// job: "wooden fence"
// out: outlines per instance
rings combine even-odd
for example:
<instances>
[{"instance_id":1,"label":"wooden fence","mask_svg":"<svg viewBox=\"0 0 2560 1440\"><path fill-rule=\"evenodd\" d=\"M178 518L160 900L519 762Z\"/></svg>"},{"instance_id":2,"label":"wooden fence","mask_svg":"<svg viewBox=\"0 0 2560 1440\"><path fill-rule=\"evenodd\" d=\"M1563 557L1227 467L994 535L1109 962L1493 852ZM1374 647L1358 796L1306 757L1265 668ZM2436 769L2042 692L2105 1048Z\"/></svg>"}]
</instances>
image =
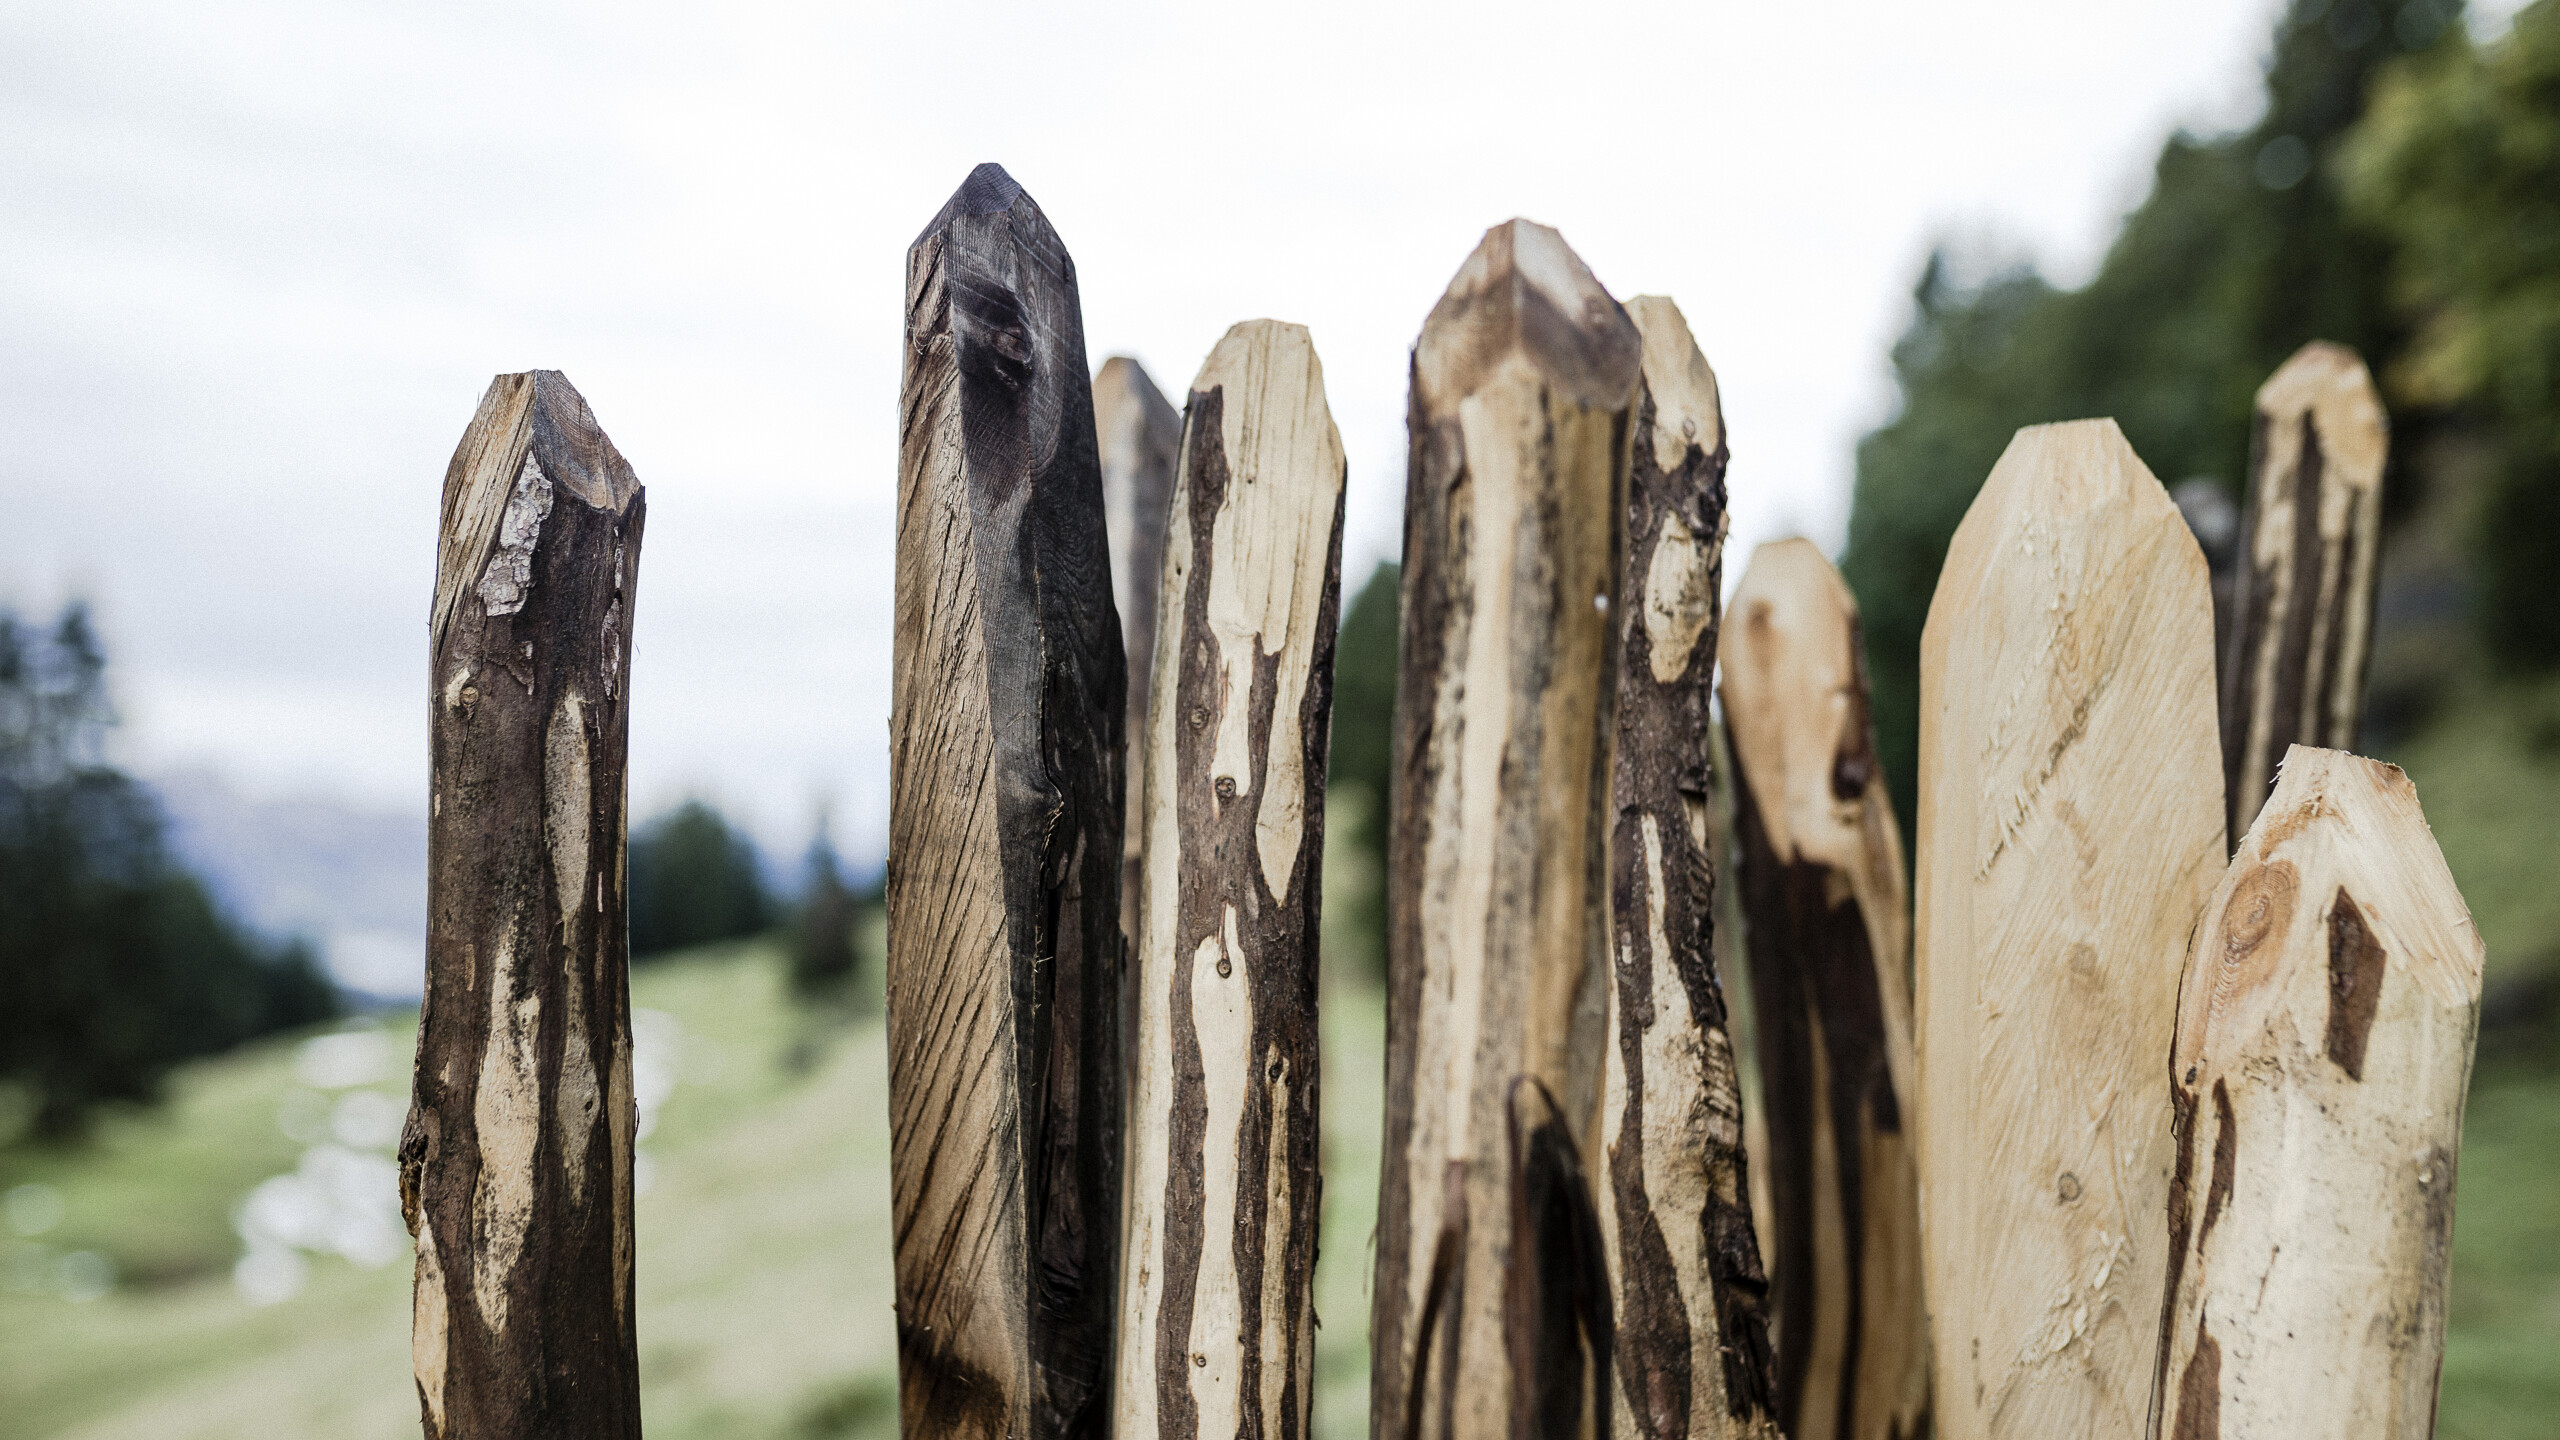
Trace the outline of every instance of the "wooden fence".
<instances>
[{"instance_id":1,"label":"wooden fence","mask_svg":"<svg viewBox=\"0 0 2560 1440\"><path fill-rule=\"evenodd\" d=\"M2220 649L2204 559L2160 486L2109 420L2020 431L1951 544L1925 636L1915 895L1876 756L1854 600L1810 544L1763 546L1722 613L1728 441L1715 375L1669 299L1614 300L1554 230L1517 220L1487 232L1414 345L1390 836L1387 1088L1372 1305L1372 1433L1406 1437L2153 1437L2430 1433L2461 1117L2478 1016L2481 945L2401 773L2351 754L2368 640L2386 426L2360 362L2309 346L2263 389L2240 576ZM887 991L900 1414L911 1436L1305 1437L1314 1387L1322 811L1347 470L1307 331L1248 320L1217 344L1177 411L1130 362L1089 372L1072 259L1039 208L999 167L979 167L910 249L899 465ZM622 777L642 492L568 382L538 371L495 381L447 473L431 638L433 808L429 979L400 1174L417 1260L414 1365L429 1437L638 1436ZM1720 913L1752 1003L1729 1008L1712 931ZM1767 1136L1746 1147L1746 1082Z\"/></svg>"}]
</instances>

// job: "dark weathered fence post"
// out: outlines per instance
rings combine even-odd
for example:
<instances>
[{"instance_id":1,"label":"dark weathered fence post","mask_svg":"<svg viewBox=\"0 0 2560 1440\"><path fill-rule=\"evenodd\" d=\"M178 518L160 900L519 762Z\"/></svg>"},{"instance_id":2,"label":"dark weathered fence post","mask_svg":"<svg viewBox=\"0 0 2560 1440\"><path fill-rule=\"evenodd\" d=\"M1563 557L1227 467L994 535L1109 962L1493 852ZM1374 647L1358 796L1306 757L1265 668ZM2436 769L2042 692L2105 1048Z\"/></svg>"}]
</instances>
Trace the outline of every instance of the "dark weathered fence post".
<instances>
[{"instance_id":1,"label":"dark weathered fence post","mask_svg":"<svg viewBox=\"0 0 2560 1440\"><path fill-rule=\"evenodd\" d=\"M1793 538L1759 546L1736 589L1724 636L1722 693L1733 756L1739 870L1756 1024L1754 1043L1769 1120L1767 1159L1776 1221L1768 1238L1777 1316L1779 1416L1791 1440L1906 1440L1928 1431L1929 1362L1919 1246L1908 912L1900 838L1877 757L1855 601L1837 573L1811 542Z\"/></svg>"},{"instance_id":2,"label":"dark weathered fence post","mask_svg":"<svg viewBox=\"0 0 2560 1440\"><path fill-rule=\"evenodd\" d=\"M2402 771L2333 750L2297 746L2194 931L2172 1058L2179 1140L2169 1211L2170 1246L2154 1435L2179 1439L2228 1435L2369 1436L2421 1440L2434 1434L2462 1115L2478 1026L2483 946Z\"/></svg>"},{"instance_id":3,"label":"dark weathered fence post","mask_svg":"<svg viewBox=\"0 0 2560 1440\"><path fill-rule=\"evenodd\" d=\"M1615 1404L1626 1408L1619 1433L1647 1437L1774 1437L1765 1281L1751 1216L1738 1074L1711 947L1714 896L1706 830L1711 779L1711 693L1717 657L1728 454L1716 381L1676 304L1649 295L1626 306L1642 340L1641 378L1633 420L1619 604L1609 872L1611 920L1598 1159L1591 1173L1614 1313Z\"/></svg>"},{"instance_id":4,"label":"dark weathered fence post","mask_svg":"<svg viewBox=\"0 0 2560 1440\"><path fill-rule=\"evenodd\" d=\"M404 1214L417 1245L412 1357L430 1440L533 1436L637 1438L640 1418L631 1288L633 1129L624 865L628 659L644 504L640 485L578 394L557 371L498 376L453 458L445 481L431 628L431 800L427 977L409 1116L399 1150Z\"/></svg>"},{"instance_id":5,"label":"dark weathered fence post","mask_svg":"<svg viewBox=\"0 0 2560 1440\"><path fill-rule=\"evenodd\" d=\"M1609 1406L1610 1304L1585 1156L1593 1156L1605 1028L1606 846L1616 588L1627 441L1642 344L1631 322L1553 230L1517 220L1491 230L1428 318L1414 352L1389 890L1389 1052L1373 1330L1372 1428L1381 1437L1573 1433Z\"/></svg>"},{"instance_id":6,"label":"dark weathered fence post","mask_svg":"<svg viewBox=\"0 0 2560 1440\"><path fill-rule=\"evenodd\" d=\"M1234 326L1207 359L1188 396L1158 623L1160 687L1145 738L1144 876L1133 980L1138 995L1115 1423L1123 1436L1305 1438L1312 1395L1320 1057L1317 1017L1324 781L1338 597L1345 456L1325 402L1320 365L1303 327L1260 319Z\"/></svg>"},{"instance_id":7,"label":"dark weathered fence post","mask_svg":"<svg viewBox=\"0 0 2560 1440\"><path fill-rule=\"evenodd\" d=\"M2279 761L2293 743L2342 749L2354 747L2364 708L2380 545L2381 492L2388 447L2388 422L2364 363L2347 347L2315 341L2299 349L2257 392L2247 503L2235 570L2220 715L2228 795L2227 827L2234 838L2244 834L2265 800Z\"/></svg>"},{"instance_id":8,"label":"dark weathered fence post","mask_svg":"<svg viewBox=\"0 0 2560 1440\"><path fill-rule=\"evenodd\" d=\"M997 166L976 169L910 250L900 462L888 907L888 1026L901 1409L907 1434L1032 1439L1106 1433L1120 1200L1119 901L1125 682L1073 261L1034 202Z\"/></svg>"},{"instance_id":9,"label":"dark weathered fence post","mask_svg":"<svg viewBox=\"0 0 2560 1440\"><path fill-rule=\"evenodd\" d=\"M1137 758L1145 732L1157 620L1158 588L1183 420L1135 359L1119 355L1106 360L1092 383L1101 475L1127 675L1124 732L1127 739L1120 927L1130 943L1135 944L1144 768ZM1134 1010L1123 1006L1124 1037L1135 1024Z\"/></svg>"},{"instance_id":10,"label":"dark weathered fence post","mask_svg":"<svg viewBox=\"0 0 2560 1440\"><path fill-rule=\"evenodd\" d=\"M2109 420L2029 427L2014 438L1955 533L1924 630L1920 732L1917 999L1918 1129L1938 1433L1952 1440L2128 1439L2143 1432L2157 1350L2171 1150L2165 1070L2187 937L2225 859L2208 569L2176 508Z\"/></svg>"}]
</instances>

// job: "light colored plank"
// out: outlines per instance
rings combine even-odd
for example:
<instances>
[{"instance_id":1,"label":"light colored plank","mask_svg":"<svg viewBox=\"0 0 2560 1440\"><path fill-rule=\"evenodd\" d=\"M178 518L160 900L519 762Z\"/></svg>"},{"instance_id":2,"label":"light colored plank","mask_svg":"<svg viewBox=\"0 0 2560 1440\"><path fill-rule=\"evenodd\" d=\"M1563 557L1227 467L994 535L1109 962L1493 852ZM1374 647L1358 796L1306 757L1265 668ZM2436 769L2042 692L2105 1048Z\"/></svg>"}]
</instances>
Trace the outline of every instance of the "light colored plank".
<instances>
[{"instance_id":1,"label":"light colored plank","mask_svg":"<svg viewBox=\"0 0 2560 1440\"><path fill-rule=\"evenodd\" d=\"M2176 1440L2357 1436L2421 1440L2434 1433L2461 1122L2478 1026L2484 947L2423 818L2413 786L2397 767L2331 750L2296 746L2198 925L2182 991L2173 1065L2181 1140L2169 1211L2172 1243L2156 1417Z\"/></svg>"},{"instance_id":2,"label":"light colored plank","mask_svg":"<svg viewBox=\"0 0 2560 1440\"><path fill-rule=\"evenodd\" d=\"M1916 1023L1925 1274L1933 1331L1936 1426L1950 1440L2136 1437L2145 1424L2156 1346L2170 1158L2167 1055L2186 941L2226 856L2214 699L2212 621L2206 563L2174 506L2111 421L2081 421L2019 431L1956 531L1923 635Z\"/></svg>"},{"instance_id":3,"label":"light colored plank","mask_svg":"<svg viewBox=\"0 0 2560 1440\"><path fill-rule=\"evenodd\" d=\"M1895 1440L1927 1431L1930 1363L1922 1288L1916 1156L1909 1118L1915 1096L1907 900L1899 832L1877 757L1855 598L1811 542L1796 538L1760 545L1736 590L1725 636L1722 693L1734 754L1741 870L1764 1102L1772 1114L1768 1157L1776 1228L1768 1238L1778 1323L1779 1418L1793 1440Z\"/></svg>"}]
</instances>

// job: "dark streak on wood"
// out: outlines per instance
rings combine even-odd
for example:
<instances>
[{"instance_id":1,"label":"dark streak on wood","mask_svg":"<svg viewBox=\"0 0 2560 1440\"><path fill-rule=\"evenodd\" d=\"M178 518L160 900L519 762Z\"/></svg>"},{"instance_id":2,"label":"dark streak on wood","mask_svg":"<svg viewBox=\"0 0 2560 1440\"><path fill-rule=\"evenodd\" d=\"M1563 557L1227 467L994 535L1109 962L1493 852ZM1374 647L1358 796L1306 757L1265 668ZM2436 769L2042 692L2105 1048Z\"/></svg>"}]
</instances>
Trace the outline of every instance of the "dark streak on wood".
<instances>
[{"instance_id":1,"label":"dark streak on wood","mask_svg":"<svg viewBox=\"0 0 2560 1440\"><path fill-rule=\"evenodd\" d=\"M632 1300L630 1039L623 864L628 658L645 501L635 476L561 373L538 370L494 380L446 476L431 657L431 814L427 976L409 1114L399 1149L404 1218L419 1242L417 1377L427 1437L638 1437L641 1426ZM503 521L488 506L518 500Z\"/></svg>"},{"instance_id":2,"label":"dark streak on wood","mask_svg":"<svg viewBox=\"0 0 2560 1440\"><path fill-rule=\"evenodd\" d=\"M2385 971L2386 952L2365 921L2355 899L2341 886L2335 895L2327 922L2327 949L2330 1003L2325 1031L2327 1055L2352 1079L2361 1083L2368 1040L2377 1015Z\"/></svg>"},{"instance_id":3,"label":"dark streak on wood","mask_svg":"<svg viewBox=\"0 0 2560 1440\"><path fill-rule=\"evenodd\" d=\"M1552 1094L1535 1079L1524 1076L1514 1081L1507 1109L1513 1258L1505 1273L1504 1328L1513 1393L1511 1440L1566 1440L1611 1434L1611 1364L1613 1320L1598 1222L1573 1134Z\"/></svg>"},{"instance_id":4,"label":"dark streak on wood","mask_svg":"<svg viewBox=\"0 0 2560 1440\"><path fill-rule=\"evenodd\" d=\"M2197 1343L2180 1380L2178 1406L2171 1440L2219 1440L2220 1347L2208 1328L2199 1324Z\"/></svg>"},{"instance_id":5,"label":"dark streak on wood","mask_svg":"<svg viewBox=\"0 0 2560 1440\"><path fill-rule=\"evenodd\" d=\"M2192 1087L2197 1075L2192 1067L2185 1075L2174 1077L2170 1087L2174 1168L2168 1196L2169 1262L2158 1325L2151 1400L2145 1435L2158 1435L2168 1388L2168 1368L2174 1340L2174 1319L2191 1245L2194 1216L2194 1174L2196 1163L2198 1096Z\"/></svg>"},{"instance_id":6,"label":"dark streak on wood","mask_svg":"<svg viewBox=\"0 0 2560 1440\"><path fill-rule=\"evenodd\" d=\"M2230 1198L2236 1175L2237 1159L2237 1126L2226 1077L2216 1076L2213 1089L2216 1128L2213 1161L2204 1212L2196 1243L2199 1253L2203 1249Z\"/></svg>"},{"instance_id":7,"label":"dark streak on wood","mask_svg":"<svg viewBox=\"0 0 2560 1440\"><path fill-rule=\"evenodd\" d=\"M898 698L893 773L893 843L889 874L893 1153L902 1205L917 1206L937 1166L964 1168L995 1196L992 1237L956 1234L957 1213L897 1215L902 1418L910 1433L1066 1436L1107 1432L1107 1368L1116 1303L1121 1059L1118 1041L1124 662L1111 585L1093 417L1073 262L1037 206L998 166L979 166L910 249L901 490L956 462L966 507L937 511L929 498L902 494ZM902 849L965 830L979 785L992 789L1005 982L990 996L945 970L977 961L932 950L932 934L984 900L976 876L918 862ZM981 677L938 675L960 637L908 633L928 612L921 588L957 572L964 546L977 589L958 603L973 615L985 663ZM979 1306L1000 1310L1020 1352L995 1365L959 1354L955 1332ZM985 1000L1009 1009L994 1033L1010 1033L1012 1054L963 1057L946 1052ZM953 1121L962 1063L997 1067L998 1113Z\"/></svg>"}]
</instances>

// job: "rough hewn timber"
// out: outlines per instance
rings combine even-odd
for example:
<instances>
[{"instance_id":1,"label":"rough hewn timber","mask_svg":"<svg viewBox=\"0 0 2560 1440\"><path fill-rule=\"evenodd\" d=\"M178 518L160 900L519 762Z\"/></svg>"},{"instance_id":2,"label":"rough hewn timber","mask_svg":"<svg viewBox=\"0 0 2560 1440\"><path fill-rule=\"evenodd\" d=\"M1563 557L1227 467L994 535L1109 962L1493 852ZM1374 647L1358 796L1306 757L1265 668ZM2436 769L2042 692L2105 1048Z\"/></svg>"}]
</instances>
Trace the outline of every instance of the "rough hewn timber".
<instances>
[{"instance_id":1,"label":"rough hewn timber","mask_svg":"<svg viewBox=\"0 0 2560 1440\"><path fill-rule=\"evenodd\" d=\"M1923 634L1918 828L1917 1082L1924 1265L1932 1322L1935 1426L1949 1440L2114 1440L2141 1435L2148 1407L2165 1252L2170 1155L2167 1055L2187 938L2226 857L2215 719L2209 581L2205 561L2175 507L2110 421L2082 421L2019 431L1956 531Z\"/></svg>"},{"instance_id":2,"label":"rough hewn timber","mask_svg":"<svg viewBox=\"0 0 2560 1440\"><path fill-rule=\"evenodd\" d=\"M2332 1437L2423 1440L2435 1432L2460 1131L2479 1018L2483 945L2422 815L2414 788L2399 768L2335 751L2294 746L2283 759L2279 781L2202 916L2184 978L2172 1068L2179 1143L2169 1208L2171 1244L2153 1434L2196 1440Z\"/></svg>"},{"instance_id":3,"label":"rough hewn timber","mask_svg":"<svg viewBox=\"0 0 2560 1440\"><path fill-rule=\"evenodd\" d=\"M562 374L541 370L493 380L447 471L430 635L431 799L427 976L409 1114L399 1149L403 1213L417 1246L412 1355L429 1440L528 1436L638 1437L640 1422L632 1285L633 1102L624 883L627 674L645 498L636 477Z\"/></svg>"},{"instance_id":4,"label":"rough hewn timber","mask_svg":"<svg viewBox=\"0 0 2560 1440\"><path fill-rule=\"evenodd\" d=\"M1178 1440L1304 1440L1309 1431L1315 1321L1312 1285L1319 1213L1318 969L1324 778L1337 619L1345 457L1324 396L1321 367L1303 327L1263 319L1235 325L1210 355L1189 393L1158 621L1161 710L1147 727L1144 878L1133 986L1139 991L1115 1419L1119 1434Z\"/></svg>"},{"instance_id":5,"label":"rough hewn timber","mask_svg":"<svg viewBox=\"0 0 2560 1440\"><path fill-rule=\"evenodd\" d=\"M2298 351L2257 391L2249 492L2226 642L2220 717L2232 835L2243 835L2264 801L2278 762L2294 743L2351 750L2362 718L2378 571L2382 480L2388 448L2388 422L2366 367L2352 349L2315 341Z\"/></svg>"},{"instance_id":6,"label":"rough hewn timber","mask_svg":"<svg viewBox=\"0 0 2560 1440\"><path fill-rule=\"evenodd\" d=\"M1641 380L1633 423L1619 606L1610 860L1611 941L1599 1132L1605 1164L1592 1176L1615 1319L1613 1433L1628 1440L1775 1435L1763 1267L1751 1217L1738 1078L1711 947L1714 892L1708 852L1712 687L1716 664L1728 452L1715 378L1673 301L1647 295L1626 306L1642 338Z\"/></svg>"},{"instance_id":7,"label":"rough hewn timber","mask_svg":"<svg viewBox=\"0 0 2560 1440\"><path fill-rule=\"evenodd\" d=\"M1039 1439L1106 1434L1120 1173L1119 902L1125 681L1073 264L1037 206L998 166L976 169L910 250L901 440L888 905L888 1031L901 1414L908 1435Z\"/></svg>"},{"instance_id":8,"label":"rough hewn timber","mask_svg":"<svg viewBox=\"0 0 2560 1440\"><path fill-rule=\"evenodd\" d=\"M1124 731L1127 741L1121 904L1121 927L1129 945L1136 945L1142 802L1145 768L1138 755L1144 742L1157 622L1158 590L1183 420L1134 358L1115 356L1106 360L1093 381L1093 397L1115 596L1121 621L1127 680ZM1122 1023L1124 1036L1134 1032L1135 991L1124 996Z\"/></svg>"},{"instance_id":9,"label":"rough hewn timber","mask_svg":"<svg viewBox=\"0 0 2560 1440\"><path fill-rule=\"evenodd\" d=\"M1607 1433L1611 1310L1585 1156L1593 1155L1605 1034L1606 838L1621 502L1641 342L1631 322L1553 230L1516 220L1490 231L1428 318L1414 352L1389 877L1388 1077L1373 1320L1372 1430L1381 1437L1515 1437Z\"/></svg>"},{"instance_id":10,"label":"rough hewn timber","mask_svg":"<svg viewBox=\"0 0 2560 1440\"><path fill-rule=\"evenodd\" d=\"M1759 546L1736 591L1724 641L1722 695L1734 753L1740 866L1764 1102L1771 1112L1770 1145L1779 1417L1792 1440L1910 1440L1928 1431L1929 1361L1921 1269L1916 1151L1906 1117L1914 1092L1907 897L1898 829L1876 753L1856 603L1837 573L1812 543L1797 538Z\"/></svg>"}]
</instances>

